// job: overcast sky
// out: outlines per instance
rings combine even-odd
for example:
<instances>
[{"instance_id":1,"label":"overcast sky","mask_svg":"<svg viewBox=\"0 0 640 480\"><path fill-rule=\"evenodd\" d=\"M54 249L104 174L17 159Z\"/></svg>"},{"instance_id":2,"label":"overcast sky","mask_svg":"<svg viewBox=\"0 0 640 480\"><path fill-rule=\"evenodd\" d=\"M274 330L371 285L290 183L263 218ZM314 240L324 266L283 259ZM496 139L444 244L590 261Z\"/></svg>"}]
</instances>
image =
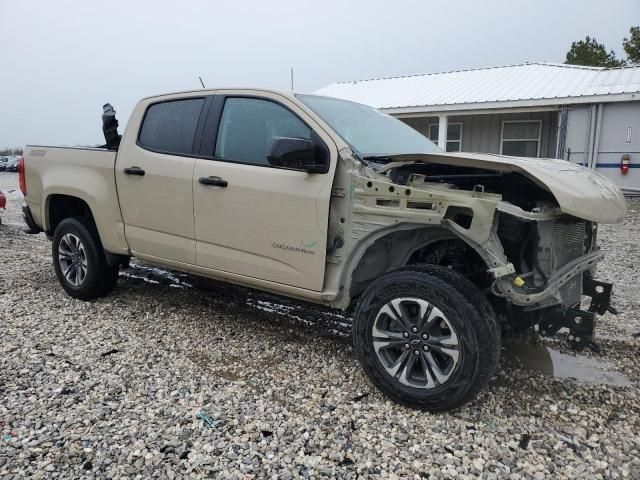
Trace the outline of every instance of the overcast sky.
<instances>
[{"instance_id":1,"label":"overcast sky","mask_svg":"<svg viewBox=\"0 0 640 480\"><path fill-rule=\"evenodd\" d=\"M144 96L199 87L199 74L208 87L235 86L257 86L290 90L290 67L295 71L295 90L309 92L336 81L433 72L538 61L562 62L571 42L590 34L622 56L621 42L632 22L640 23L640 2L636 0L542 0L520 1L479 0L436 1L330 0L136 1L104 0L98 1L0 0L0 147L30 144L94 144L102 141L100 118L102 104L108 101L115 105L122 130L137 100Z\"/></svg>"}]
</instances>

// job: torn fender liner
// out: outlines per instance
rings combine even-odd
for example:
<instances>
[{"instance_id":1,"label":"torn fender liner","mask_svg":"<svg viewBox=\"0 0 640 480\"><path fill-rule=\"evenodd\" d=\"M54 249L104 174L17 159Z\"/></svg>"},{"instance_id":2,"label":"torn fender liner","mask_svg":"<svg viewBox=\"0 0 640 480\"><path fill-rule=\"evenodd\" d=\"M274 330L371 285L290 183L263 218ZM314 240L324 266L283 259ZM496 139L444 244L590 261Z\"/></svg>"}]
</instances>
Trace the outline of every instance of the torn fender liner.
<instances>
[{"instance_id":1,"label":"torn fender liner","mask_svg":"<svg viewBox=\"0 0 640 480\"><path fill-rule=\"evenodd\" d=\"M477 168L502 172L514 172L522 174L553 194L557 201L562 212L580 218L599 223L618 223L626 213L626 202L620 189L611 181L599 173L584 167L563 160L513 157L491 154L456 152L443 152L392 156L393 163L384 166L381 172L402 164L417 162L434 163Z\"/></svg>"}]
</instances>

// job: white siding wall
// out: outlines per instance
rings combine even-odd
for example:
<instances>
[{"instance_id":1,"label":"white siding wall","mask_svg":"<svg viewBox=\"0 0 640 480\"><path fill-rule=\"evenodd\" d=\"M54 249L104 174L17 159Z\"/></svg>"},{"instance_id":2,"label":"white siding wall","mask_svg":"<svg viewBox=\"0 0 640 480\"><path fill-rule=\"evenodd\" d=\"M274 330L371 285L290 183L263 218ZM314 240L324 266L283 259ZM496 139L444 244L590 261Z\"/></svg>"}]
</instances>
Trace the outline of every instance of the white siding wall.
<instances>
[{"instance_id":1,"label":"white siding wall","mask_svg":"<svg viewBox=\"0 0 640 480\"><path fill-rule=\"evenodd\" d=\"M500 153L501 130L503 120L542 120L542 135L540 149L540 157L554 158L556 153L557 123L557 112L532 112L530 113L494 114L459 116L449 115L449 123L462 123L462 150L467 152ZM438 117L420 117L418 118L402 118L400 119L426 136L428 132L428 124L433 123L438 123Z\"/></svg>"},{"instance_id":2,"label":"white siding wall","mask_svg":"<svg viewBox=\"0 0 640 480\"><path fill-rule=\"evenodd\" d=\"M612 180L618 185L628 192L640 193L640 102L630 102L626 103L600 105L603 108L601 130L595 134L599 135L597 155L595 161L597 170ZM626 175L622 175L619 166L622 157L625 153L630 155L630 161L631 167ZM631 135L628 139L628 131L631 127Z\"/></svg>"}]
</instances>

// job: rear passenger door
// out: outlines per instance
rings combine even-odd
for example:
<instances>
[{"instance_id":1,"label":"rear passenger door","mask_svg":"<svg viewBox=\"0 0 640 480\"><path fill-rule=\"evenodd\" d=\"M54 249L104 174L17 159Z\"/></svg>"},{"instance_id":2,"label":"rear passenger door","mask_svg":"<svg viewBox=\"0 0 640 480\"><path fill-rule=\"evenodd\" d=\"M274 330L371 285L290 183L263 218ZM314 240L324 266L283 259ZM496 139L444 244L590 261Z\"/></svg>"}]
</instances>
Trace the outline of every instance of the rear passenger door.
<instances>
[{"instance_id":1,"label":"rear passenger door","mask_svg":"<svg viewBox=\"0 0 640 480\"><path fill-rule=\"evenodd\" d=\"M211 97L202 96L153 101L140 105L129 122L141 125L137 134L126 134L117 157L115 173L121 211L125 226L125 235L131 250L137 256L170 260L188 264L195 264L195 233L192 184L196 153L199 147L202 125Z\"/></svg>"},{"instance_id":2,"label":"rear passenger door","mask_svg":"<svg viewBox=\"0 0 640 480\"><path fill-rule=\"evenodd\" d=\"M196 263L200 266L247 277L318 291L323 288L330 195L337 152L328 135L320 130L310 117L289 99L273 94L263 94L259 97L239 94L215 96L203 136L201 156L196 163L193 183L196 241ZM328 173L308 173L304 171L279 167L268 162L267 150L274 137L290 137L310 139L325 152L330 166Z\"/></svg>"}]
</instances>

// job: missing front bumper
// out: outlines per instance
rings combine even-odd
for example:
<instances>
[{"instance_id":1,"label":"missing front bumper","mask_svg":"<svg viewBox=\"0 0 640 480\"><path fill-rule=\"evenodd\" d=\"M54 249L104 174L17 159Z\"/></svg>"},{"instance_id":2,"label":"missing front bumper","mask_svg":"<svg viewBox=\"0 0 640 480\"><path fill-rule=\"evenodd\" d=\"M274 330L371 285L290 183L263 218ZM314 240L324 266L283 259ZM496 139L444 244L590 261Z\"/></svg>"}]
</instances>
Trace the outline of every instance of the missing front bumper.
<instances>
[{"instance_id":1,"label":"missing front bumper","mask_svg":"<svg viewBox=\"0 0 640 480\"><path fill-rule=\"evenodd\" d=\"M597 263L604 258L604 253L598 250L585 255L568 263L558 270L549 278L545 289L541 291L527 288L525 284L518 286L514 285L514 279L510 276L501 277L495 280L491 291L497 296L508 299L514 305L524 307L531 310L540 309L563 304L561 289L579 275L586 275L594 268Z\"/></svg>"},{"instance_id":2,"label":"missing front bumper","mask_svg":"<svg viewBox=\"0 0 640 480\"><path fill-rule=\"evenodd\" d=\"M600 351L600 347L593 339L596 322L596 315L601 315L608 311L612 313L617 313L610 304L613 287L612 283L601 282L594 279L586 273L583 277L583 296L590 296L591 300L588 310L580 310L580 308L569 308L561 306L552 307L546 311L544 317L539 320L539 331L542 336L551 336L557 334L560 329L565 328L569 330L567 341L572 348L579 350L587 347L595 351Z\"/></svg>"}]
</instances>

